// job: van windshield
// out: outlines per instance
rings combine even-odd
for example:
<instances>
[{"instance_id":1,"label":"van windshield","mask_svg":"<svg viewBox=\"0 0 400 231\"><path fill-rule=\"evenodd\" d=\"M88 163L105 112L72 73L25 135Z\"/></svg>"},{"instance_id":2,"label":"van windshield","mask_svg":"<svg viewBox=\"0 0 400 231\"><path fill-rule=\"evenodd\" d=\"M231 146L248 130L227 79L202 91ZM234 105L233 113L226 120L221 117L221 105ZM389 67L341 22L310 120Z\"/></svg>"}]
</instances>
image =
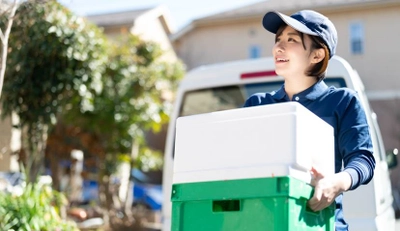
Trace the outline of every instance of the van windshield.
<instances>
[{"instance_id":1,"label":"van windshield","mask_svg":"<svg viewBox=\"0 0 400 231\"><path fill-rule=\"evenodd\" d=\"M274 82L266 82L238 85L234 85L211 88L194 90L185 93L180 110L179 116L185 116L231 109L242 107L246 99L255 93L262 92L271 92L280 88L284 81L276 81ZM328 78L324 80L328 86L343 87L347 86L343 78Z\"/></svg>"}]
</instances>

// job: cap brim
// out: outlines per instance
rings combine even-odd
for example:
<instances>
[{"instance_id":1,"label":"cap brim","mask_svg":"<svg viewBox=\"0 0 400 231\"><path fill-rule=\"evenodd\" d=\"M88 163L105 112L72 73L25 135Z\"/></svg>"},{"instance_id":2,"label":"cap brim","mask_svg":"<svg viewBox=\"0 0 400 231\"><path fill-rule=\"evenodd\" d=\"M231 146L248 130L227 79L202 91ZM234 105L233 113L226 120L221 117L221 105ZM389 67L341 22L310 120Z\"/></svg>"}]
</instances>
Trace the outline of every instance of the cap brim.
<instances>
[{"instance_id":1,"label":"cap brim","mask_svg":"<svg viewBox=\"0 0 400 231\"><path fill-rule=\"evenodd\" d=\"M318 34L312 31L306 26L302 23L291 17L275 11L271 11L266 14L263 18L263 26L264 28L272 33L276 34L278 30L282 25L282 24L286 24L298 31L302 32L303 33L311 35L318 36Z\"/></svg>"}]
</instances>

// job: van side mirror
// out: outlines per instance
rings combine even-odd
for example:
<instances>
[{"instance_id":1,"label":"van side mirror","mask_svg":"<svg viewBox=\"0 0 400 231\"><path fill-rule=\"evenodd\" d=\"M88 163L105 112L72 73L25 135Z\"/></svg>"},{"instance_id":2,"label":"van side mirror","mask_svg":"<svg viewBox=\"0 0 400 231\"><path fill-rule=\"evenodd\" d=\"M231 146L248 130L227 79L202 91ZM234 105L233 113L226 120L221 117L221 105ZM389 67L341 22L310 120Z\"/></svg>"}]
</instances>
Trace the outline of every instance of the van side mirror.
<instances>
[{"instance_id":1,"label":"van side mirror","mask_svg":"<svg viewBox=\"0 0 400 231\"><path fill-rule=\"evenodd\" d=\"M388 166L389 169L391 169L395 168L398 164L397 156L398 152L398 150L396 147L395 149L387 151L386 154L386 159Z\"/></svg>"}]
</instances>

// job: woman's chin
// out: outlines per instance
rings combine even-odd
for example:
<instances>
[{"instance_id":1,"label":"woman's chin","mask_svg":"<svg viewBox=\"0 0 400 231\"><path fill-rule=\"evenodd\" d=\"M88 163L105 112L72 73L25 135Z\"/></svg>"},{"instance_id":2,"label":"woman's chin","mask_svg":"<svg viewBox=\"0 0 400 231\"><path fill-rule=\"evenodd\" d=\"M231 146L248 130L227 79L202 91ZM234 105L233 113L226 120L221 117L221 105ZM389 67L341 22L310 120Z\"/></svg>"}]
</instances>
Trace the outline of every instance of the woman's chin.
<instances>
[{"instance_id":1,"label":"woman's chin","mask_svg":"<svg viewBox=\"0 0 400 231\"><path fill-rule=\"evenodd\" d=\"M285 72L285 71L280 68L276 67L275 68L275 73L279 76L283 76Z\"/></svg>"}]
</instances>

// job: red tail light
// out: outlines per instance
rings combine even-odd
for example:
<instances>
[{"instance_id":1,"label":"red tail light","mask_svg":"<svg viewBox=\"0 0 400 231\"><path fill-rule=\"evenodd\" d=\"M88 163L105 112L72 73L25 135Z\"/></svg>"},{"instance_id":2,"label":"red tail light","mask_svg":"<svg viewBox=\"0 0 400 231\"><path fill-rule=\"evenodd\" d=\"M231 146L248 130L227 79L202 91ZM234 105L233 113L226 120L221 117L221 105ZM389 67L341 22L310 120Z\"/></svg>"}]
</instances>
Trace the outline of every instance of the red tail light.
<instances>
[{"instance_id":1,"label":"red tail light","mask_svg":"<svg viewBox=\"0 0 400 231\"><path fill-rule=\"evenodd\" d=\"M268 77L277 76L276 72L274 70L272 71L267 71L255 72L245 73L241 74L240 78L243 79L253 78L262 77Z\"/></svg>"}]
</instances>

